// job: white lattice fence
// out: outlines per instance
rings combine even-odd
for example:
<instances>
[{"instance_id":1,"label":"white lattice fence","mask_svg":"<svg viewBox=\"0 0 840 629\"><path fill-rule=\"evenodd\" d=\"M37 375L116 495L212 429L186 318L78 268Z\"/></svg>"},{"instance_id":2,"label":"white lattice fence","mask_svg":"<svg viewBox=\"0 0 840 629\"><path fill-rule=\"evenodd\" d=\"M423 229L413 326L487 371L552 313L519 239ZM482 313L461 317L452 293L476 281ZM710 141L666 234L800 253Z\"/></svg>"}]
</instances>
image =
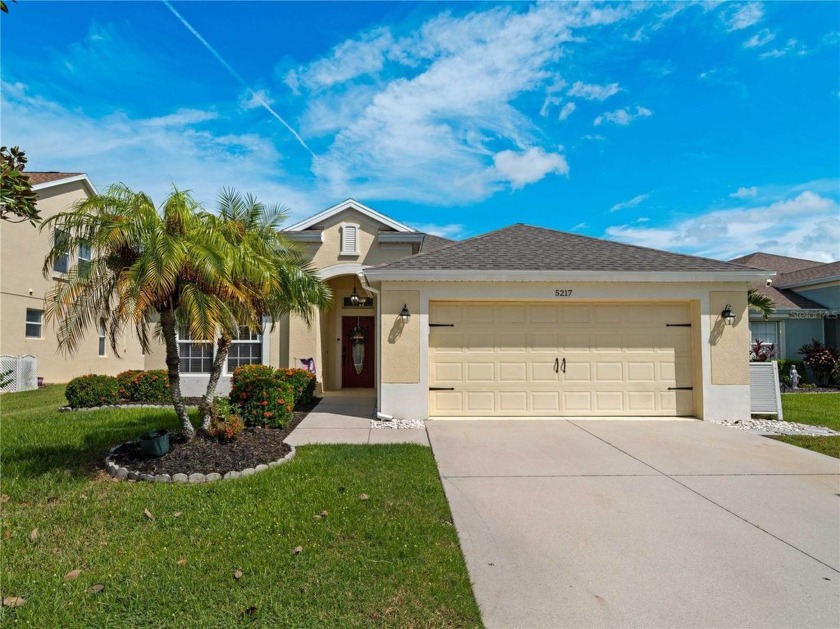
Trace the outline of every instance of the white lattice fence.
<instances>
[{"instance_id":1,"label":"white lattice fence","mask_svg":"<svg viewBox=\"0 0 840 629\"><path fill-rule=\"evenodd\" d=\"M19 356L3 355L0 358L0 384L6 383L0 387L0 392L14 392L37 389L37 357L30 355Z\"/></svg>"}]
</instances>

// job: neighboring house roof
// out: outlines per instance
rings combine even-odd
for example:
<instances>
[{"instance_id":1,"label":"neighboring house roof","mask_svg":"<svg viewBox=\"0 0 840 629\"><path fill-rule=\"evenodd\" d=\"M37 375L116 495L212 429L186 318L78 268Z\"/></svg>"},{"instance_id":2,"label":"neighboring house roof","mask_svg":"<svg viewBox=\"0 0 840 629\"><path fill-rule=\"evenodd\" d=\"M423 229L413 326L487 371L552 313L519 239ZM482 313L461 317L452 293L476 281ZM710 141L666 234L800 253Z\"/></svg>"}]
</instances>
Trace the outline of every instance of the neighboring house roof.
<instances>
[{"instance_id":1,"label":"neighboring house roof","mask_svg":"<svg viewBox=\"0 0 840 629\"><path fill-rule=\"evenodd\" d=\"M36 191L72 182L81 181L85 187L87 187L90 194L97 194L97 191L85 173L69 173L53 171L25 171L24 173L30 181L33 190Z\"/></svg>"},{"instance_id":2,"label":"neighboring house roof","mask_svg":"<svg viewBox=\"0 0 840 629\"><path fill-rule=\"evenodd\" d=\"M357 211L382 224L399 232L414 232L417 231L386 216L367 206L353 199L348 199L323 211L315 215L288 227L285 231L301 231L315 226L329 218L347 210L352 209Z\"/></svg>"},{"instance_id":3,"label":"neighboring house roof","mask_svg":"<svg viewBox=\"0 0 840 629\"><path fill-rule=\"evenodd\" d=\"M840 261L829 263L825 263L780 275L775 279L774 284L779 287L792 287L826 282L840 280Z\"/></svg>"},{"instance_id":4,"label":"neighboring house roof","mask_svg":"<svg viewBox=\"0 0 840 629\"><path fill-rule=\"evenodd\" d=\"M766 296L773 300L776 310L826 310L825 306L803 296L789 289L781 289L774 286L755 286L754 289L761 294Z\"/></svg>"},{"instance_id":5,"label":"neighboring house roof","mask_svg":"<svg viewBox=\"0 0 840 629\"><path fill-rule=\"evenodd\" d=\"M453 244L458 241L456 241L430 234L425 234L423 241L420 248L419 253L425 253L436 250L448 245Z\"/></svg>"},{"instance_id":6,"label":"neighboring house roof","mask_svg":"<svg viewBox=\"0 0 840 629\"><path fill-rule=\"evenodd\" d=\"M730 262L760 269L775 271L780 274L799 270L823 264L817 261L777 255L763 252L756 252L751 254L730 260Z\"/></svg>"},{"instance_id":7,"label":"neighboring house roof","mask_svg":"<svg viewBox=\"0 0 840 629\"><path fill-rule=\"evenodd\" d=\"M516 224L502 229L444 246L436 250L402 259L372 268L378 271L509 271L518 272L553 271L638 272L738 272L755 280L759 279L757 275L748 273L755 270L741 265L693 256L668 252L521 224Z\"/></svg>"}]
</instances>

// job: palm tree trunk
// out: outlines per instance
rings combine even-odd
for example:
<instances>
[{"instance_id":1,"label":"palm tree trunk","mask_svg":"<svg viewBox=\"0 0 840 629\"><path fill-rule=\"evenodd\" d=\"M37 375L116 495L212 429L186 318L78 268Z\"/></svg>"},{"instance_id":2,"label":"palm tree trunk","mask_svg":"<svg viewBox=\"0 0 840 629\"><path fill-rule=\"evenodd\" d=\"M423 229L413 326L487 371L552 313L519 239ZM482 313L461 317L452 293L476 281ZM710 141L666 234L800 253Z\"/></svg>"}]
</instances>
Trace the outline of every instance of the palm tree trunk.
<instances>
[{"instance_id":1,"label":"palm tree trunk","mask_svg":"<svg viewBox=\"0 0 840 629\"><path fill-rule=\"evenodd\" d=\"M174 409L181 423L184 435L190 440L195 434L195 430L189 419L181 392L180 385L180 363L177 344L175 312L169 307L161 311L161 326L166 348L166 363L168 371L168 376Z\"/></svg>"},{"instance_id":2,"label":"palm tree trunk","mask_svg":"<svg viewBox=\"0 0 840 629\"><path fill-rule=\"evenodd\" d=\"M232 337L223 332L217 342L217 349L210 375L206 391L202 403L202 430L209 430L211 419L210 409L215 395L217 385L220 379L232 342Z\"/></svg>"}]
</instances>

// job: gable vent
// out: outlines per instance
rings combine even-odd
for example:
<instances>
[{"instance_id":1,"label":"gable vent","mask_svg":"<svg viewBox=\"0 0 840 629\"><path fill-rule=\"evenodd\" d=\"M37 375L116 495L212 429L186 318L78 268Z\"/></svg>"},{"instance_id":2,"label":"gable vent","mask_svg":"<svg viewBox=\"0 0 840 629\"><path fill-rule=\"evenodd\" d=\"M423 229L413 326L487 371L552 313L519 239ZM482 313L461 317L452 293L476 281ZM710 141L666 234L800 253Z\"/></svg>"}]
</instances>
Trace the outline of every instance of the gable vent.
<instances>
[{"instance_id":1,"label":"gable vent","mask_svg":"<svg viewBox=\"0 0 840 629\"><path fill-rule=\"evenodd\" d=\"M341 255L358 255L358 225L352 224L343 224L341 228Z\"/></svg>"}]
</instances>

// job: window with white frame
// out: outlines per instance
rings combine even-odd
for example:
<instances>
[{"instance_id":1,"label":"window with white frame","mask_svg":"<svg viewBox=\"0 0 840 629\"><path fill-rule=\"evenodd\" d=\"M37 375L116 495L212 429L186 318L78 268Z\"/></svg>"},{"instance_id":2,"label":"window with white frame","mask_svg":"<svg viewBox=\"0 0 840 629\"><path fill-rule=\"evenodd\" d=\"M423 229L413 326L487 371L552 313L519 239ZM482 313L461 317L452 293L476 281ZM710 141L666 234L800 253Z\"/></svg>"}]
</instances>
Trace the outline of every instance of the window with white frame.
<instances>
[{"instance_id":1,"label":"window with white frame","mask_svg":"<svg viewBox=\"0 0 840 629\"><path fill-rule=\"evenodd\" d=\"M341 228L341 248L340 255L358 255L358 234L359 226L355 224L343 224Z\"/></svg>"},{"instance_id":2,"label":"window with white frame","mask_svg":"<svg viewBox=\"0 0 840 629\"><path fill-rule=\"evenodd\" d=\"M43 322L43 311L41 310L26 308L25 331L25 336L28 338L42 338Z\"/></svg>"},{"instance_id":3,"label":"window with white frame","mask_svg":"<svg viewBox=\"0 0 840 629\"><path fill-rule=\"evenodd\" d=\"M180 369L181 373L190 374L206 374L211 373L214 353L214 342L200 340L198 341L190 340L188 331L184 330L180 330L178 336L178 348L180 363Z\"/></svg>"},{"instance_id":4,"label":"window with white frame","mask_svg":"<svg viewBox=\"0 0 840 629\"><path fill-rule=\"evenodd\" d=\"M91 246L87 243L83 243L79 245L78 252L78 272L80 276L86 274L90 266L91 256Z\"/></svg>"},{"instance_id":5,"label":"window with white frame","mask_svg":"<svg viewBox=\"0 0 840 629\"><path fill-rule=\"evenodd\" d=\"M251 330L245 326L241 326L236 338L233 339L228 355L227 362L227 372L230 373L239 366L252 364L262 364L262 335Z\"/></svg>"},{"instance_id":6,"label":"window with white frame","mask_svg":"<svg viewBox=\"0 0 840 629\"><path fill-rule=\"evenodd\" d=\"M99 324L98 352L99 357L106 357L106 336L105 325L103 321L100 321Z\"/></svg>"},{"instance_id":7,"label":"window with white frame","mask_svg":"<svg viewBox=\"0 0 840 629\"><path fill-rule=\"evenodd\" d=\"M751 321L749 324L751 336L750 342L751 346L757 340L761 341L762 347L768 347L771 343L775 347L777 354L780 353L780 329L779 322L775 321Z\"/></svg>"},{"instance_id":8,"label":"window with white frame","mask_svg":"<svg viewBox=\"0 0 840 629\"><path fill-rule=\"evenodd\" d=\"M67 273L69 270L69 254L65 252L58 256L55 260L53 270L58 273ZM54 236L54 245L57 247L62 247L67 243L68 237L67 232L60 230L56 230Z\"/></svg>"}]
</instances>

